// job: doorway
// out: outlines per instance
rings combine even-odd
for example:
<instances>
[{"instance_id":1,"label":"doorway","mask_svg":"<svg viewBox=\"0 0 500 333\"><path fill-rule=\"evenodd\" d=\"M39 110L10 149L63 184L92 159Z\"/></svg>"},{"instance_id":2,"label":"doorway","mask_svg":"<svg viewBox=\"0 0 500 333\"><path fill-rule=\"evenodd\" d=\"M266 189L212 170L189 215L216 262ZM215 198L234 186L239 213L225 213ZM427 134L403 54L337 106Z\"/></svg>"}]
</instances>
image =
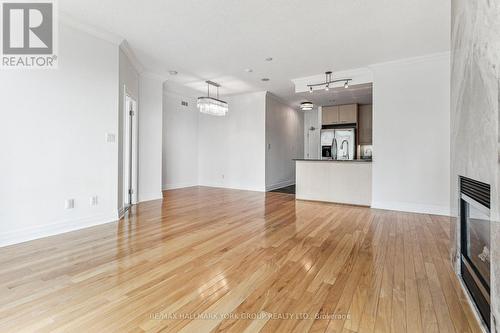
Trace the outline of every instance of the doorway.
<instances>
[{"instance_id":1,"label":"doorway","mask_svg":"<svg viewBox=\"0 0 500 333\"><path fill-rule=\"evenodd\" d=\"M123 111L123 138L122 142L123 154L123 163L122 167L123 173L122 183L123 213L128 212L131 206L137 203L137 127L137 100L129 94L125 92L125 97Z\"/></svg>"}]
</instances>

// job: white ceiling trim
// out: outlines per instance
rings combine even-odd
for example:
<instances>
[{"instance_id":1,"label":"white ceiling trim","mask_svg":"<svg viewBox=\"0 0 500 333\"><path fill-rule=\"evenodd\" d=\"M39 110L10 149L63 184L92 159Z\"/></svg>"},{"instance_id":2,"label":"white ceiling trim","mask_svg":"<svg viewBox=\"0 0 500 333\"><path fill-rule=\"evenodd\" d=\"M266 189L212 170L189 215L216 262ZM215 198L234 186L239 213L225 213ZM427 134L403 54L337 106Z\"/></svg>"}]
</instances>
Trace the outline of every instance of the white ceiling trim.
<instances>
[{"instance_id":1,"label":"white ceiling trim","mask_svg":"<svg viewBox=\"0 0 500 333\"><path fill-rule=\"evenodd\" d=\"M433 53L427 55L414 57L406 58L390 61L378 63L369 65L368 68L374 68L386 66L403 65L410 65L419 63L429 61L440 59L451 59L451 51L446 52Z\"/></svg>"},{"instance_id":2,"label":"white ceiling trim","mask_svg":"<svg viewBox=\"0 0 500 333\"><path fill-rule=\"evenodd\" d=\"M349 84L354 85L369 83L373 82L373 72L368 68L358 68L349 70L333 72L332 77L333 80L339 79L348 78L352 79ZM295 86L295 92L298 93L304 92L308 92L309 90L308 84L313 84L320 83L325 81L325 73L311 76L293 79L292 80ZM337 82L339 83L332 84L330 88L342 87L344 84L344 82Z\"/></svg>"},{"instance_id":3,"label":"white ceiling trim","mask_svg":"<svg viewBox=\"0 0 500 333\"><path fill-rule=\"evenodd\" d=\"M102 29L82 22L76 19L72 16L66 13L62 12L58 16L60 23L73 28L77 30L85 32L93 36L111 43L116 45L120 45L125 39L118 35Z\"/></svg>"},{"instance_id":4,"label":"white ceiling trim","mask_svg":"<svg viewBox=\"0 0 500 333\"><path fill-rule=\"evenodd\" d=\"M145 70L145 68L138 59L135 54L126 40L123 40L120 44L119 46L120 50L124 53L131 63L134 68L137 72L138 74L142 74Z\"/></svg>"},{"instance_id":5,"label":"white ceiling trim","mask_svg":"<svg viewBox=\"0 0 500 333\"><path fill-rule=\"evenodd\" d=\"M95 37L106 41L118 46L125 54L132 64L132 65L139 75L163 81L167 80L166 76L150 71L146 70L146 68L138 59L126 39L118 35L90 25L83 23L66 13L62 13L58 16L61 23L72 28L89 34Z\"/></svg>"},{"instance_id":6,"label":"white ceiling trim","mask_svg":"<svg viewBox=\"0 0 500 333\"><path fill-rule=\"evenodd\" d=\"M126 40L124 40L119 46L120 50L122 50L129 60L134 68L140 76L162 81L162 82L167 81L167 77L158 73L147 70L138 59L137 57Z\"/></svg>"}]
</instances>

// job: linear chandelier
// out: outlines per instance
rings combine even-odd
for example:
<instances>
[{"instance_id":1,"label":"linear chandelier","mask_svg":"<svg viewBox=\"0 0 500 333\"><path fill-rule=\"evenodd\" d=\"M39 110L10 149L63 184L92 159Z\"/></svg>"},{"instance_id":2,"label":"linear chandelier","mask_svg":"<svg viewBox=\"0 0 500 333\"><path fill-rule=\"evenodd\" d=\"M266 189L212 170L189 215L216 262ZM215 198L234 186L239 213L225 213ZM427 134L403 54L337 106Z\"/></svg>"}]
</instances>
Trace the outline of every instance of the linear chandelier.
<instances>
[{"instance_id":1,"label":"linear chandelier","mask_svg":"<svg viewBox=\"0 0 500 333\"><path fill-rule=\"evenodd\" d=\"M215 116L225 116L228 111L228 103L224 101L219 99L219 89L220 85L214 82L210 81L206 81L207 85L207 97L199 97L197 100L197 106L200 112L203 113ZM216 94L217 98L210 97L210 86L214 86L217 90Z\"/></svg>"},{"instance_id":2,"label":"linear chandelier","mask_svg":"<svg viewBox=\"0 0 500 333\"><path fill-rule=\"evenodd\" d=\"M331 84L339 82L344 82L344 88L348 88L349 86L349 82L353 80L349 78L339 79L332 80L332 73L331 71L327 71L326 73L325 71L325 82L314 84L308 84L307 87L309 87L309 93L313 93L315 87L323 87L324 85L324 90L327 91L329 90Z\"/></svg>"}]
</instances>

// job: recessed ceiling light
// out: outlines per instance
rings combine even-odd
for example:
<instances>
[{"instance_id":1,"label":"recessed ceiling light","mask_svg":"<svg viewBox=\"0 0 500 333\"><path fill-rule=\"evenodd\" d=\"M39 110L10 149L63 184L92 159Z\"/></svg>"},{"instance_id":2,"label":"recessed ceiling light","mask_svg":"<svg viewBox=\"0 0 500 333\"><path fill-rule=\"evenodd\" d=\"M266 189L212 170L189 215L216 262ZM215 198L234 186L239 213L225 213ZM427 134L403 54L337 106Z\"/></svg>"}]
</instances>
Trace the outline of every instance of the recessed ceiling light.
<instances>
[{"instance_id":1,"label":"recessed ceiling light","mask_svg":"<svg viewBox=\"0 0 500 333\"><path fill-rule=\"evenodd\" d=\"M272 57L268 57L264 59L267 61L271 61L274 59Z\"/></svg>"},{"instance_id":2,"label":"recessed ceiling light","mask_svg":"<svg viewBox=\"0 0 500 333\"><path fill-rule=\"evenodd\" d=\"M250 73L254 71L252 70L254 69L248 68L244 70L246 71L244 72Z\"/></svg>"},{"instance_id":3,"label":"recessed ceiling light","mask_svg":"<svg viewBox=\"0 0 500 333\"><path fill-rule=\"evenodd\" d=\"M169 73L171 75L177 75L178 73L178 72L174 70L170 70Z\"/></svg>"},{"instance_id":4,"label":"recessed ceiling light","mask_svg":"<svg viewBox=\"0 0 500 333\"><path fill-rule=\"evenodd\" d=\"M260 80L266 82L269 81L271 80L268 78L263 78Z\"/></svg>"}]
</instances>

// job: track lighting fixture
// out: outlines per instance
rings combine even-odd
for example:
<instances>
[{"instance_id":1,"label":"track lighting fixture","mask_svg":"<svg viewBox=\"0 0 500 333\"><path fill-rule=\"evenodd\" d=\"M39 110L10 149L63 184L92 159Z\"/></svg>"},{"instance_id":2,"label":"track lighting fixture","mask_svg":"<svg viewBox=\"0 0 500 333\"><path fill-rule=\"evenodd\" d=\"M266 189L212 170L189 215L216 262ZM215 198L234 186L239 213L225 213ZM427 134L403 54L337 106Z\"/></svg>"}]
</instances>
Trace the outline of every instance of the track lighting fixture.
<instances>
[{"instance_id":1,"label":"track lighting fixture","mask_svg":"<svg viewBox=\"0 0 500 333\"><path fill-rule=\"evenodd\" d=\"M349 86L349 82L353 80L349 78L339 79L332 80L332 73L331 71L327 71L326 73L325 71L325 82L314 84L310 84L306 85L309 87L309 92L312 93L313 91L313 87L319 87L324 86L325 91L329 91L330 87L330 84L334 83L343 82L344 82L344 88L348 88Z\"/></svg>"}]
</instances>

